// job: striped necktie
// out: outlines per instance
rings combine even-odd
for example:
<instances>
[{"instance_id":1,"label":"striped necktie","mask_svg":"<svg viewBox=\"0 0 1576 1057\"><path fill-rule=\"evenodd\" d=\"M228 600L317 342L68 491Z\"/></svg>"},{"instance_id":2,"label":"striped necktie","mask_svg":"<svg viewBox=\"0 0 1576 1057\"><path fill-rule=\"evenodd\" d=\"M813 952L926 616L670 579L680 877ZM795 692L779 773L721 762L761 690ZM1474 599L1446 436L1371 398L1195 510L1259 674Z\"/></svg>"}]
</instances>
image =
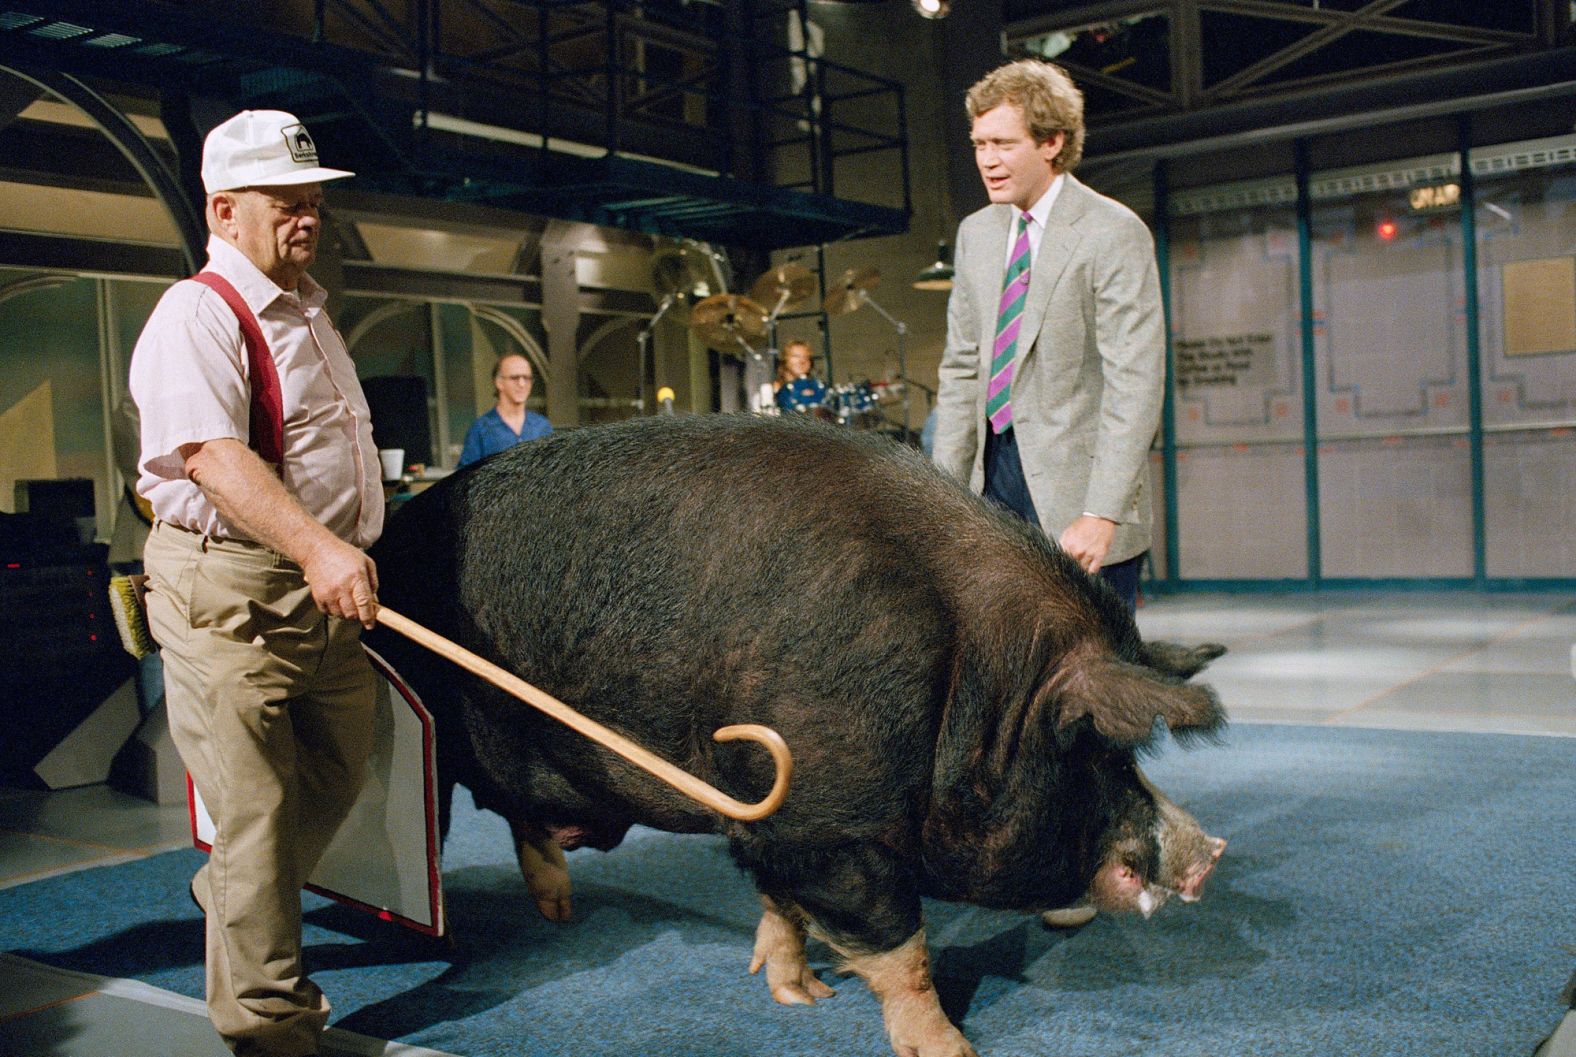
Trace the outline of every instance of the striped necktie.
<instances>
[{"instance_id":1,"label":"striped necktie","mask_svg":"<svg viewBox=\"0 0 1576 1057\"><path fill-rule=\"evenodd\" d=\"M997 327L990 376L987 391L986 413L994 433L999 434L1012 426L1012 416L1010 394L1018 336L1029 283L1030 247L1028 228L1031 217L1026 213L1020 214L1017 236L1006 272L999 302Z\"/></svg>"}]
</instances>

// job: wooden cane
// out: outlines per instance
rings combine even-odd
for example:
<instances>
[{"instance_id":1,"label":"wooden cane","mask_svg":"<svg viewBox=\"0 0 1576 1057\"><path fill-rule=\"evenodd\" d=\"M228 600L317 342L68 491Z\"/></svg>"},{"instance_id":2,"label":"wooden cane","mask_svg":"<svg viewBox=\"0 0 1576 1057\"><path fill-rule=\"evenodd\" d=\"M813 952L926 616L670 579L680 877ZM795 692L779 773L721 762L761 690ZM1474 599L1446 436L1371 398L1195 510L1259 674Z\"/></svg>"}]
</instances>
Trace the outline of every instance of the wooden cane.
<instances>
[{"instance_id":1,"label":"wooden cane","mask_svg":"<svg viewBox=\"0 0 1576 1057\"><path fill-rule=\"evenodd\" d=\"M606 747L701 804L728 817L744 821L756 821L776 811L788 794L792 771L792 758L786 743L774 729L758 724L729 725L714 731L714 741L751 740L765 747L773 757L776 777L768 795L756 804L743 803L679 768L623 736L581 714L535 686L393 610L379 606L376 621L422 645Z\"/></svg>"}]
</instances>

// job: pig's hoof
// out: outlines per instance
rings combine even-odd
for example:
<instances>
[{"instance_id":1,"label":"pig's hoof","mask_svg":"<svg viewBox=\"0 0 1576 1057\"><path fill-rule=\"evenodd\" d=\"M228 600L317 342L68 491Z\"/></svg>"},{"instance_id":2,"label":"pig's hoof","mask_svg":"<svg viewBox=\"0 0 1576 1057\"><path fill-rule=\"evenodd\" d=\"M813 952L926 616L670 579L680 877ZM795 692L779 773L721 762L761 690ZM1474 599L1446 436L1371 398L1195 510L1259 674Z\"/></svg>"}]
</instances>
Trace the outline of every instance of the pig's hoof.
<instances>
[{"instance_id":1,"label":"pig's hoof","mask_svg":"<svg viewBox=\"0 0 1576 1057\"><path fill-rule=\"evenodd\" d=\"M775 1001L787 1005L798 1004L813 1005L817 999L831 997L836 992L817 978L806 961L803 929L784 916L769 901L758 927L749 973L756 974L764 965L769 989Z\"/></svg>"},{"instance_id":2,"label":"pig's hoof","mask_svg":"<svg viewBox=\"0 0 1576 1057\"><path fill-rule=\"evenodd\" d=\"M516 839L519 869L539 912L548 920L561 923L570 920L572 913L571 893L572 888L566 860L561 847L550 838L534 840L527 836Z\"/></svg>"},{"instance_id":3,"label":"pig's hoof","mask_svg":"<svg viewBox=\"0 0 1576 1057\"><path fill-rule=\"evenodd\" d=\"M539 911L546 919L558 923L568 922L572 916L571 884L567 870L548 865L539 869L526 878L528 889Z\"/></svg>"},{"instance_id":4,"label":"pig's hoof","mask_svg":"<svg viewBox=\"0 0 1576 1057\"><path fill-rule=\"evenodd\" d=\"M813 973L807 969L801 978L795 981L771 983L769 972L768 980L773 999L780 1004L789 1005L797 1004L814 1005L817 999L829 998L835 995L835 990L817 979Z\"/></svg>"},{"instance_id":5,"label":"pig's hoof","mask_svg":"<svg viewBox=\"0 0 1576 1057\"><path fill-rule=\"evenodd\" d=\"M1091 921L1097 914L1096 908L1088 906L1074 906L1045 911L1042 915L1042 920L1048 927L1063 929L1079 928Z\"/></svg>"},{"instance_id":6,"label":"pig's hoof","mask_svg":"<svg viewBox=\"0 0 1576 1057\"><path fill-rule=\"evenodd\" d=\"M933 1030L918 1038L912 1037L900 1039L896 1034L892 1039L893 1048L898 1057L978 1057L977 1053L960 1031L948 1023L945 1030Z\"/></svg>"},{"instance_id":7,"label":"pig's hoof","mask_svg":"<svg viewBox=\"0 0 1576 1057\"><path fill-rule=\"evenodd\" d=\"M803 1004L812 1005L819 999L833 997L835 990L818 979L803 958L765 957L758 952L750 966L750 974L756 974L764 964L769 989L775 1001L785 1005Z\"/></svg>"},{"instance_id":8,"label":"pig's hoof","mask_svg":"<svg viewBox=\"0 0 1576 1057\"><path fill-rule=\"evenodd\" d=\"M543 917L550 921L557 923L566 923L572 919L572 904L570 899L566 896L562 898L536 898L536 906Z\"/></svg>"}]
</instances>

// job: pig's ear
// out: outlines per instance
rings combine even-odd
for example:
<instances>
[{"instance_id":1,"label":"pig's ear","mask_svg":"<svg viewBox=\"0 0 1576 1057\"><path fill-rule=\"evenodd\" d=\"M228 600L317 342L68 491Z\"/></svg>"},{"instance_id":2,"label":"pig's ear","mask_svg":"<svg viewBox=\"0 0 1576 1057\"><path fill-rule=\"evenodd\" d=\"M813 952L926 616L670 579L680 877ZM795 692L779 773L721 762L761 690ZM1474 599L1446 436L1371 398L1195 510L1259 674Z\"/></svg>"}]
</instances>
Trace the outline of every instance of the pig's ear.
<instances>
[{"instance_id":1,"label":"pig's ear","mask_svg":"<svg viewBox=\"0 0 1576 1057\"><path fill-rule=\"evenodd\" d=\"M1091 659L1070 665L1054 679L1059 727L1065 727L1087 716L1099 733L1120 743L1134 745L1148 741L1157 717L1174 733L1181 735L1210 735L1222 729L1226 717L1215 692L1207 686L1188 684L1147 667L1109 658Z\"/></svg>"},{"instance_id":2,"label":"pig's ear","mask_svg":"<svg viewBox=\"0 0 1576 1057\"><path fill-rule=\"evenodd\" d=\"M1195 675L1215 659L1227 652L1227 647L1218 643L1206 643L1191 647L1169 642L1153 641L1142 643L1141 658L1145 664L1159 671L1185 679Z\"/></svg>"}]
</instances>

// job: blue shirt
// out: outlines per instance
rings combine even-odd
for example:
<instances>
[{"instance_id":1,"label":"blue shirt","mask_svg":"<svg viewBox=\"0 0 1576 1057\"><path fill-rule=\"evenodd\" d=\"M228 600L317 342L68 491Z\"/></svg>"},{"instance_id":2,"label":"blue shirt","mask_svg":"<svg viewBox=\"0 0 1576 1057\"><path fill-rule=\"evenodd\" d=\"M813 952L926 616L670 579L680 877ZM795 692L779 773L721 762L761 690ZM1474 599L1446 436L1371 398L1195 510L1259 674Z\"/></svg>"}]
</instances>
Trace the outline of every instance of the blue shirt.
<instances>
[{"instance_id":1,"label":"blue shirt","mask_svg":"<svg viewBox=\"0 0 1576 1057\"><path fill-rule=\"evenodd\" d=\"M537 413L527 410L519 434L504 422L495 407L475 420L467 432L458 465L462 467L486 457L503 451L519 443L545 437L553 432L548 419Z\"/></svg>"}]
</instances>

